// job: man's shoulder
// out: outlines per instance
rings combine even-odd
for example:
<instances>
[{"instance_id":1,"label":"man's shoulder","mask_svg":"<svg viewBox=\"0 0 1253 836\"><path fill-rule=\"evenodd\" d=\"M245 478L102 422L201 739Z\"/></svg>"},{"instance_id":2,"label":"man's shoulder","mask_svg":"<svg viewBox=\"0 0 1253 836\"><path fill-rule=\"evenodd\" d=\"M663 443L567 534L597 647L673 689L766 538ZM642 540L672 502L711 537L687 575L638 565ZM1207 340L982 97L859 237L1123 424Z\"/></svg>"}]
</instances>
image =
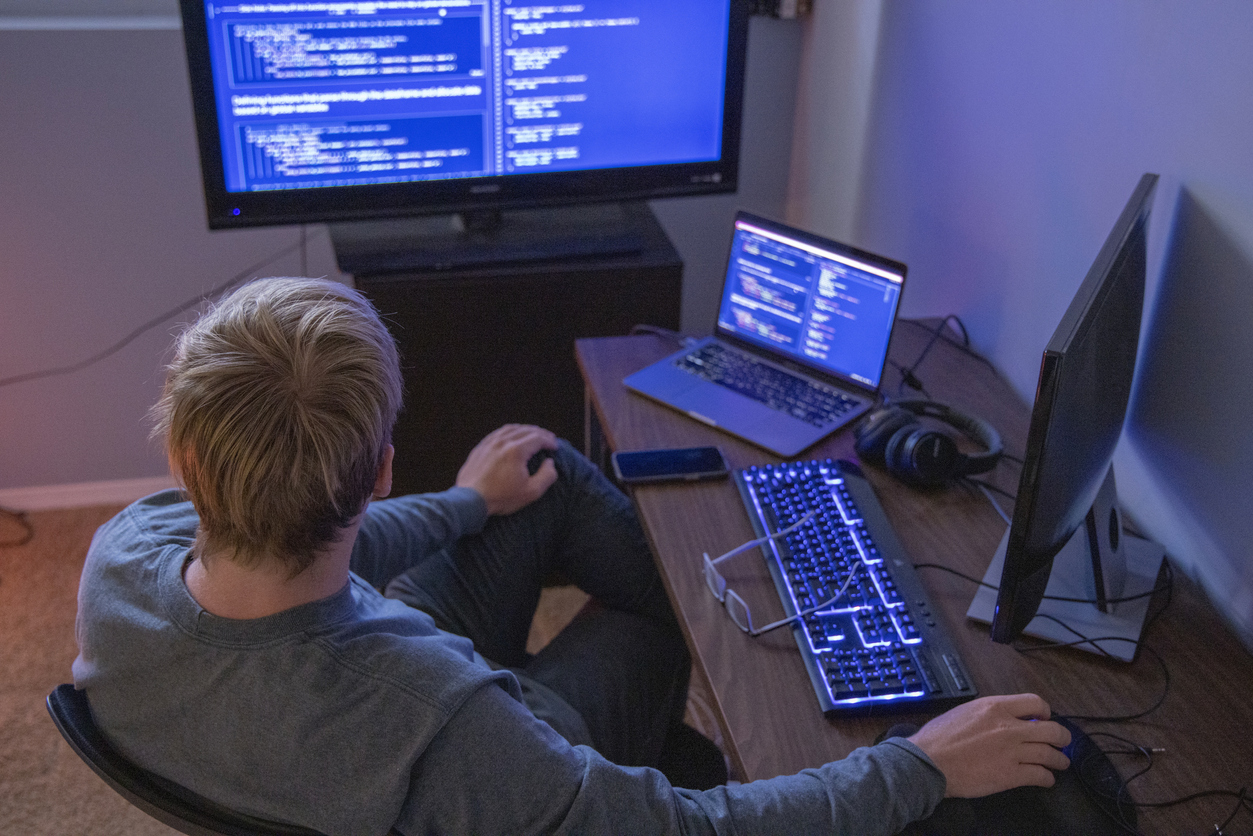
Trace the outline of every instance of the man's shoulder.
<instances>
[{"instance_id":1,"label":"man's shoulder","mask_svg":"<svg viewBox=\"0 0 1253 836\"><path fill-rule=\"evenodd\" d=\"M192 505L179 491L164 491L134 502L98 529L88 550L80 579L78 625L81 644L103 630L123 629L140 611L165 620L160 602L162 579L175 572L193 544L199 520Z\"/></svg>"},{"instance_id":2,"label":"man's shoulder","mask_svg":"<svg viewBox=\"0 0 1253 836\"><path fill-rule=\"evenodd\" d=\"M184 542L188 544L194 539L199 523L199 519L195 509L185 493L174 488L155 493L138 500L125 508L100 528L93 543L93 550L104 544L135 544L161 545L173 542Z\"/></svg>"}]
</instances>

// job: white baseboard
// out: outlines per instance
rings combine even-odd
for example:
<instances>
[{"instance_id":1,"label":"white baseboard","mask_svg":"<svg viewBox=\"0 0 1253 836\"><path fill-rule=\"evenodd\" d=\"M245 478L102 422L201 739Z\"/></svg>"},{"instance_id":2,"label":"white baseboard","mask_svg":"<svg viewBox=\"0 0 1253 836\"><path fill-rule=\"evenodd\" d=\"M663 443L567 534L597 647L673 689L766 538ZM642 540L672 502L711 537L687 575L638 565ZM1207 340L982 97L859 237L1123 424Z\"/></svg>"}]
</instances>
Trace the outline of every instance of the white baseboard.
<instances>
[{"instance_id":1,"label":"white baseboard","mask_svg":"<svg viewBox=\"0 0 1253 836\"><path fill-rule=\"evenodd\" d=\"M165 476L19 488L0 489L0 506L17 511L34 511L83 507L98 505L127 504L152 493L176 486L173 477Z\"/></svg>"},{"instance_id":2,"label":"white baseboard","mask_svg":"<svg viewBox=\"0 0 1253 836\"><path fill-rule=\"evenodd\" d=\"M26 15L0 14L0 31L52 31L83 30L87 31L134 30L170 30L177 31L181 29L181 19L176 15L98 15L94 16L78 15Z\"/></svg>"}]
</instances>

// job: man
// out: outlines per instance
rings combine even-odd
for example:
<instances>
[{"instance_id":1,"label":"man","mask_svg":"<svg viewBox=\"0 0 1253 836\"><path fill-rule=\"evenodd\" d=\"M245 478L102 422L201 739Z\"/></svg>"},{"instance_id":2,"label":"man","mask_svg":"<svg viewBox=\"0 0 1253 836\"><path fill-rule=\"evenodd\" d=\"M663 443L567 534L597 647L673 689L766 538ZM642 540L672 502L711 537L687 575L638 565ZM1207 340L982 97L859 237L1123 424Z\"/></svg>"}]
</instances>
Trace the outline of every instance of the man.
<instances>
[{"instance_id":1,"label":"man","mask_svg":"<svg viewBox=\"0 0 1253 836\"><path fill-rule=\"evenodd\" d=\"M395 345L367 301L341 284L297 278L250 283L205 315L182 335L155 415L171 464L191 501L172 491L141 500L99 530L81 580L75 677L104 733L134 762L231 808L332 833L551 833L805 832L890 833L931 812L944 795L975 796L1025 784L1050 785L1069 737L1037 696L974 700L930 722L908 740L896 738L799 775L703 791L674 787L662 771L682 732L688 658L630 503L585 460L541 428L507 425L474 448L449 492L387 500L392 472L390 433L401 399ZM598 601L533 659L525 653L525 637L543 579L558 570Z\"/></svg>"}]
</instances>

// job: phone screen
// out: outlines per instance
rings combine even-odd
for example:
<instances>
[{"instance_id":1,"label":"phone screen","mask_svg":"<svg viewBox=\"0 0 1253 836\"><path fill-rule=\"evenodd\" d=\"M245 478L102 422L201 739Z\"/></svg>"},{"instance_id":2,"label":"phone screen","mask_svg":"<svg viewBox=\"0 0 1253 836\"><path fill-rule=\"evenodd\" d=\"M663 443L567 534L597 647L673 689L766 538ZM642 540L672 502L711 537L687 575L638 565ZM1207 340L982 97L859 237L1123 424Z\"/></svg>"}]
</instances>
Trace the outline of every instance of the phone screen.
<instances>
[{"instance_id":1,"label":"phone screen","mask_svg":"<svg viewBox=\"0 0 1253 836\"><path fill-rule=\"evenodd\" d=\"M685 479L692 480L724 476L729 468L718 446L700 447L613 453L613 466L619 480L625 482L656 481L674 479Z\"/></svg>"}]
</instances>

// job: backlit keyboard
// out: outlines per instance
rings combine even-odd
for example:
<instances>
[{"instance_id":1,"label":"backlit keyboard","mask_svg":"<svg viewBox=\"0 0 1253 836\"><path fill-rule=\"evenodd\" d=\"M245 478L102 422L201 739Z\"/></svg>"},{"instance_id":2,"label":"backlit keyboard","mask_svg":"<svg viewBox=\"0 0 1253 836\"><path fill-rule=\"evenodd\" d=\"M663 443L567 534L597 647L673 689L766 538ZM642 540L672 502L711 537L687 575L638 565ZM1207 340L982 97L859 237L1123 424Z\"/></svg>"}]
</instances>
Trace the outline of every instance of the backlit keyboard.
<instances>
[{"instance_id":1,"label":"backlit keyboard","mask_svg":"<svg viewBox=\"0 0 1253 836\"><path fill-rule=\"evenodd\" d=\"M836 421L859 401L836 389L795 375L715 343L711 343L675 360L674 364L682 370L723 386L820 428Z\"/></svg>"},{"instance_id":2,"label":"backlit keyboard","mask_svg":"<svg viewBox=\"0 0 1253 836\"><path fill-rule=\"evenodd\" d=\"M941 629L911 563L895 536L870 485L851 464L827 460L751 467L734 474L755 529L762 536L783 530L814 510L816 515L789 534L761 547L787 616L821 604L847 586L837 599L793 625L794 634L824 712L865 712L888 707L915 710L944 707L978 694L956 650Z\"/></svg>"}]
</instances>

